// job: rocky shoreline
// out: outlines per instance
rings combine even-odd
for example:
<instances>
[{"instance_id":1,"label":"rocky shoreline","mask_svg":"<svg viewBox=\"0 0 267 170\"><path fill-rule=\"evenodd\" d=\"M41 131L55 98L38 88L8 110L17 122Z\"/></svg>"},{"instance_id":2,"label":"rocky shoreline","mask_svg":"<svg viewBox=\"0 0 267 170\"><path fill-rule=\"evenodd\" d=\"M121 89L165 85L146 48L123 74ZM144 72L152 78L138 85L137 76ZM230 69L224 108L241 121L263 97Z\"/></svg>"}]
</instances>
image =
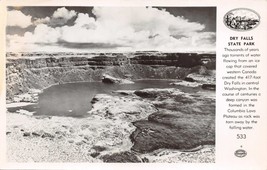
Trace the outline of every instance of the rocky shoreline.
<instances>
[{"instance_id":1,"label":"rocky shoreline","mask_svg":"<svg viewBox=\"0 0 267 170\"><path fill-rule=\"evenodd\" d=\"M163 149L157 150L148 154L137 154L131 151L127 151L128 154L120 154L126 152L118 149L115 154L109 151L109 149L99 145L91 145L89 141L93 140L88 136L82 134L88 125L85 120L73 118L51 117L33 117L11 113L7 113L7 123L9 123L6 134L7 138L7 156L8 162L93 162L152 162L150 163L157 162L157 163L164 162L176 163L180 162L205 163L211 163L215 162L215 149L214 145L208 145L204 146L199 150L192 152L185 152L174 149ZM81 124L81 126L72 126L75 124ZM22 124L17 123L20 121L26 122ZM75 133L80 132L79 135Z\"/></svg>"},{"instance_id":2,"label":"rocky shoreline","mask_svg":"<svg viewBox=\"0 0 267 170\"><path fill-rule=\"evenodd\" d=\"M88 117L80 119L79 118L48 116L34 116L11 113L7 113L7 124L8 160L18 162L32 161L37 162L68 162L71 158L71 161L84 162L168 162L214 162L214 156L215 132L214 125L215 117L214 113L215 99L198 94L192 95L182 92L178 89L174 88L168 88L166 89L146 89L134 91L115 91L113 96L105 94L99 94L92 100L93 106L92 110L88 113ZM197 147L201 147L200 150L193 152ZM53 153L53 159L47 155ZM35 157L37 150L40 156ZM204 158L207 153L208 157Z\"/></svg>"}]
</instances>

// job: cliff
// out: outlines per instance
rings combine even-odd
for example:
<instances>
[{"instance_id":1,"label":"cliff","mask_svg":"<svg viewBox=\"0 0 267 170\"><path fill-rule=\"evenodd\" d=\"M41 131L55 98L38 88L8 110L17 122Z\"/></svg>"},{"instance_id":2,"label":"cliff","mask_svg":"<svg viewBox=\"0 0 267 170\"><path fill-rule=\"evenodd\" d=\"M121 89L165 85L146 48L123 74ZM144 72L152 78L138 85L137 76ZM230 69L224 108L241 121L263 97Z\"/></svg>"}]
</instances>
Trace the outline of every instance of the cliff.
<instances>
[{"instance_id":1,"label":"cliff","mask_svg":"<svg viewBox=\"0 0 267 170\"><path fill-rule=\"evenodd\" d=\"M137 53L101 53L97 54L91 53L52 53L48 54L44 53L21 53L17 54L11 53L7 54L6 72L7 100L12 100L15 95L26 93L31 89L41 89L46 88L52 85L71 82L100 81L104 73L117 78L140 79L178 79L183 78L189 74L197 71L202 66L212 69L215 69L215 55L190 53L167 53L151 52L143 53L139 52Z\"/></svg>"}]
</instances>

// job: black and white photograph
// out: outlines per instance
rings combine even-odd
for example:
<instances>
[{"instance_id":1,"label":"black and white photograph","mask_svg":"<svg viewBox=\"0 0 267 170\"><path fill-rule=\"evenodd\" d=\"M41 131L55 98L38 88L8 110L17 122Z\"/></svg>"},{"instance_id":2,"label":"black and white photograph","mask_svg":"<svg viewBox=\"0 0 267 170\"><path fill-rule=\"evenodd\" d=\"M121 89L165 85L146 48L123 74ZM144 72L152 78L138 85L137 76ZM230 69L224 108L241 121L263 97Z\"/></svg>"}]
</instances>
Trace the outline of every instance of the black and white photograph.
<instances>
[{"instance_id":1,"label":"black and white photograph","mask_svg":"<svg viewBox=\"0 0 267 170\"><path fill-rule=\"evenodd\" d=\"M208 6L191 7L187 6L80 6L7 6L6 31L6 151L7 162L26 163L145 163L215 163L215 133L216 71L216 7Z\"/></svg>"}]
</instances>

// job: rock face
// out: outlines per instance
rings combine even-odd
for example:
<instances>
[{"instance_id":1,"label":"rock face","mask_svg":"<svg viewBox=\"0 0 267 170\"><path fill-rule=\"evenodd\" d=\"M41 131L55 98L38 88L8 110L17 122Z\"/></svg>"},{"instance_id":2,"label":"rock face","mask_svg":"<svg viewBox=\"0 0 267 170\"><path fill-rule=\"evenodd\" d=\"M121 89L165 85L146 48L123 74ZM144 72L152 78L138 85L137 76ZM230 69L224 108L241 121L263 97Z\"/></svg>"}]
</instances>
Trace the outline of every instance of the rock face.
<instances>
[{"instance_id":1,"label":"rock face","mask_svg":"<svg viewBox=\"0 0 267 170\"><path fill-rule=\"evenodd\" d=\"M15 95L18 95L26 93L31 89L43 89L55 84L72 82L95 81L101 81L103 74L109 73L110 76L122 79L129 79L133 80L138 79L172 79L183 78L196 70L191 67L205 66L207 65L201 61L207 57L212 60L209 64L214 65L215 55L198 54L188 53L161 53L157 52L147 53L138 53L108 53L104 54L82 53L54 53L49 54L35 53L22 53L18 54L8 53L7 56L6 71L7 99L12 101Z\"/></svg>"},{"instance_id":2,"label":"rock face","mask_svg":"<svg viewBox=\"0 0 267 170\"><path fill-rule=\"evenodd\" d=\"M192 73L190 74L186 77L191 78L195 81L201 83L206 83L215 84L215 82L216 78L214 73L204 75L195 73Z\"/></svg>"},{"instance_id":3,"label":"rock face","mask_svg":"<svg viewBox=\"0 0 267 170\"><path fill-rule=\"evenodd\" d=\"M140 53L136 52L135 56L131 61L132 63L136 63L144 65L158 65L171 66L184 67L191 68L196 66L203 65L207 67L209 67L209 69L215 69L215 55L213 54L207 54L187 53L161 53L157 52L151 53Z\"/></svg>"},{"instance_id":4,"label":"rock face","mask_svg":"<svg viewBox=\"0 0 267 170\"><path fill-rule=\"evenodd\" d=\"M203 89L210 90L215 90L216 88L216 78L215 71L213 70L207 70L206 67L202 66L200 66L200 67L196 72L188 74L184 79L185 80L178 81L170 84L173 85L177 85L191 87L202 87Z\"/></svg>"},{"instance_id":5,"label":"rock face","mask_svg":"<svg viewBox=\"0 0 267 170\"><path fill-rule=\"evenodd\" d=\"M210 124L206 124L209 120L211 123L213 117L208 118L208 119L204 116L195 116L195 118L183 116L184 117L171 114L165 114L157 113L149 116L148 120L143 120L134 122L134 126L138 128L131 136L132 141L134 142L134 146L132 148L133 151L141 153L145 153L153 151L161 148L172 149L191 149L200 145L215 144L214 132L215 128L209 128ZM206 120L198 121L202 119Z\"/></svg>"},{"instance_id":6,"label":"rock face","mask_svg":"<svg viewBox=\"0 0 267 170\"><path fill-rule=\"evenodd\" d=\"M215 144L215 98L206 97L200 94L190 94L182 92L177 89L144 89L142 90L135 91L135 94L152 102L160 111L149 115L147 120L140 120L133 123L136 129L131 135L131 139L134 144L132 150L139 153L147 153L161 148L172 149L183 149L181 150L191 149L201 145Z\"/></svg>"}]
</instances>

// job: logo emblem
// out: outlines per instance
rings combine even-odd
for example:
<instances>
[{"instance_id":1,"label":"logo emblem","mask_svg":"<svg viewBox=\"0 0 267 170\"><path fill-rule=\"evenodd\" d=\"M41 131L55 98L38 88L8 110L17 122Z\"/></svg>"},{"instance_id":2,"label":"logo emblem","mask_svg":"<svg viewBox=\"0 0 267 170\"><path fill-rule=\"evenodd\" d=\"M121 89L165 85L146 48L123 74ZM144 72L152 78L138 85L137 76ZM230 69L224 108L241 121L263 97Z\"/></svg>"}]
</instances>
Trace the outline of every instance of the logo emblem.
<instances>
[{"instance_id":1,"label":"logo emblem","mask_svg":"<svg viewBox=\"0 0 267 170\"><path fill-rule=\"evenodd\" d=\"M254 11L250 9L244 8L236 8L238 9L234 9L226 13L224 17L224 24L230 29L237 31L247 31L255 28L259 25L260 21L260 17L259 14Z\"/></svg>"},{"instance_id":2,"label":"logo emblem","mask_svg":"<svg viewBox=\"0 0 267 170\"><path fill-rule=\"evenodd\" d=\"M237 149L239 150L236 150L234 154L236 155L234 156L241 158L246 156L247 154L247 152L246 151L242 149Z\"/></svg>"}]
</instances>

